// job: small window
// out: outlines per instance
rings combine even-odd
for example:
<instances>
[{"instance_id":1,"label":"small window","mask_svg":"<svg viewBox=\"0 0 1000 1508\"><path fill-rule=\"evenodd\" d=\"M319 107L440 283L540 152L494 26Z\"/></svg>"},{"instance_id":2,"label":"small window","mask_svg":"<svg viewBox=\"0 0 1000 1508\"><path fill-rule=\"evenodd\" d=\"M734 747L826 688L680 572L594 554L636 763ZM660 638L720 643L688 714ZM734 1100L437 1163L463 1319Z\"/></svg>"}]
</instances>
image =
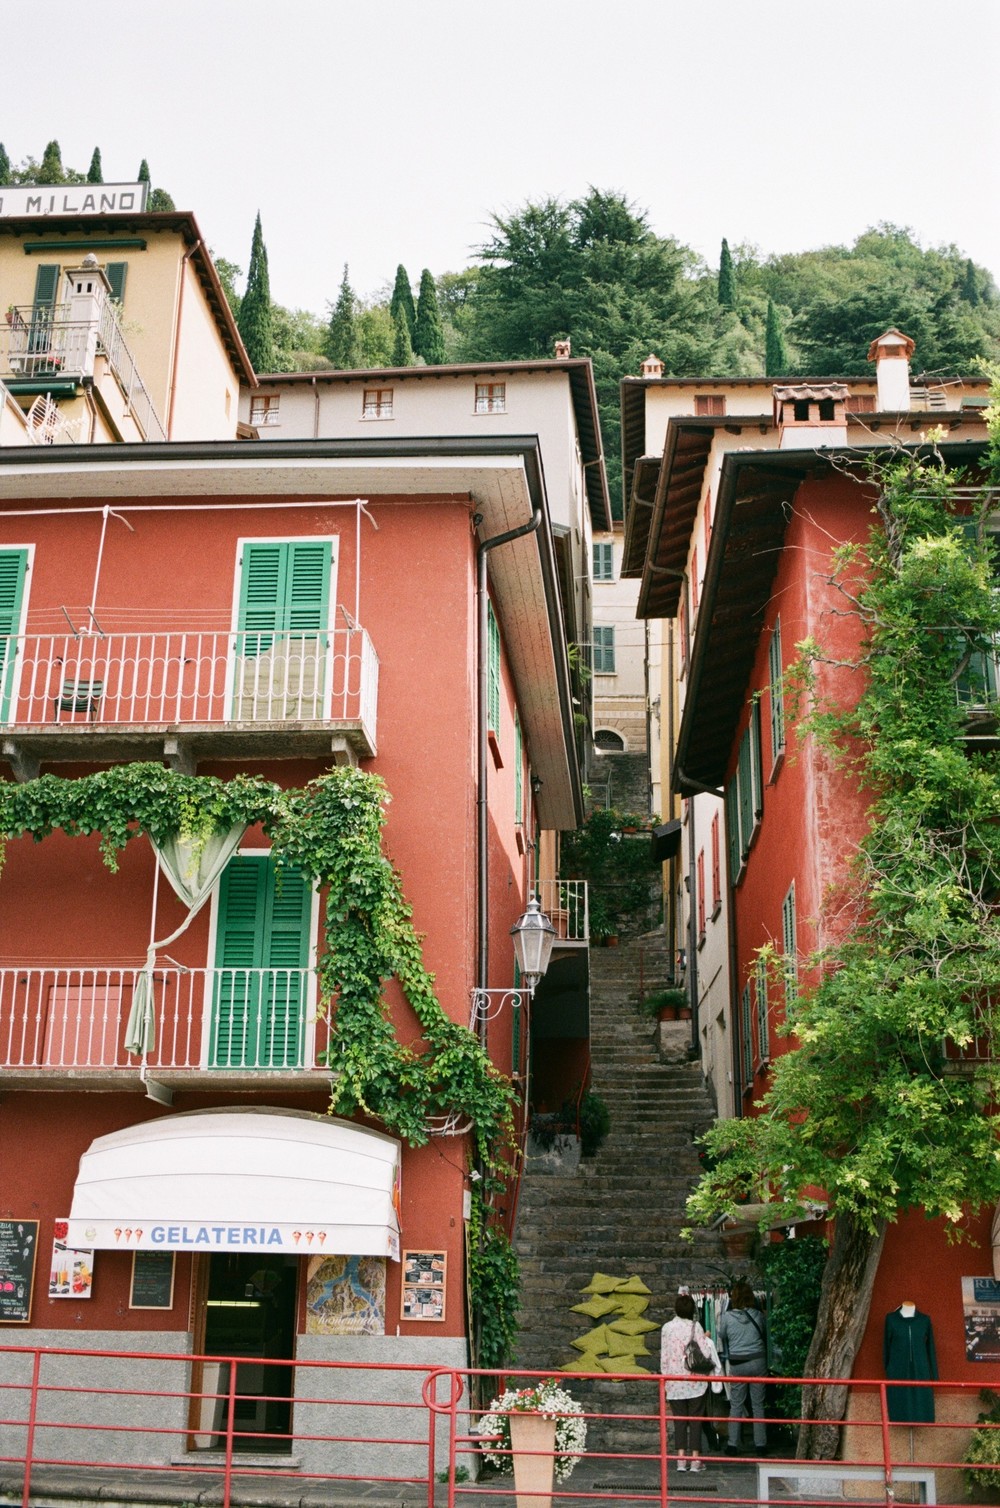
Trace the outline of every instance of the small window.
<instances>
[{"instance_id":1,"label":"small window","mask_svg":"<svg viewBox=\"0 0 1000 1508\"><path fill-rule=\"evenodd\" d=\"M501 657L499 628L491 603L488 607L487 627L488 631L488 729L498 739L500 728L501 676Z\"/></svg>"},{"instance_id":2,"label":"small window","mask_svg":"<svg viewBox=\"0 0 1000 1508\"><path fill-rule=\"evenodd\" d=\"M758 1056L761 1063L766 1063L770 1057L768 1013L768 974L766 961L762 958L758 958L756 966L756 993L757 1015Z\"/></svg>"},{"instance_id":3,"label":"small window","mask_svg":"<svg viewBox=\"0 0 1000 1508\"><path fill-rule=\"evenodd\" d=\"M861 393L857 394L849 394L845 401L845 409L847 413L871 413L875 411L876 405L876 395L872 393Z\"/></svg>"},{"instance_id":4,"label":"small window","mask_svg":"<svg viewBox=\"0 0 1000 1508\"><path fill-rule=\"evenodd\" d=\"M772 741L772 763L776 761L785 749L785 728L783 686L783 668L780 617L775 623L769 646L769 678L771 735Z\"/></svg>"},{"instance_id":5,"label":"small window","mask_svg":"<svg viewBox=\"0 0 1000 1508\"><path fill-rule=\"evenodd\" d=\"M726 412L726 398L722 395L695 395L695 416L724 416Z\"/></svg>"},{"instance_id":6,"label":"small window","mask_svg":"<svg viewBox=\"0 0 1000 1508\"><path fill-rule=\"evenodd\" d=\"M623 753L626 747L624 739L619 733L609 729L597 730L594 736L594 742L597 749L608 752Z\"/></svg>"},{"instance_id":7,"label":"small window","mask_svg":"<svg viewBox=\"0 0 1000 1508\"><path fill-rule=\"evenodd\" d=\"M258 428L274 426L280 423L279 415L280 395L256 396L251 397L250 418L251 425Z\"/></svg>"},{"instance_id":8,"label":"small window","mask_svg":"<svg viewBox=\"0 0 1000 1508\"><path fill-rule=\"evenodd\" d=\"M475 388L475 414L493 414L506 412L506 403L505 399L506 385L502 381L492 383L476 383Z\"/></svg>"},{"instance_id":9,"label":"small window","mask_svg":"<svg viewBox=\"0 0 1000 1508\"><path fill-rule=\"evenodd\" d=\"M810 418L810 402L806 399L794 400L793 406L794 420L797 422L807 423Z\"/></svg>"},{"instance_id":10,"label":"small window","mask_svg":"<svg viewBox=\"0 0 1000 1508\"><path fill-rule=\"evenodd\" d=\"M819 401L819 420L827 422L835 420L835 404L833 398L824 398Z\"/></svg>"},{"instance_id":11,"label":"small window","mask_svg":"<svg viewBox=\"0 0 1000 1508\"><path fill-rule=\"evenodd\" d=\"M795 887L793 882L782 904L782 925L786 1003L790 1004L794 999L797 992L798 974L797 934Z\"/></svg>"},{"instance_id":12,"label":"small window","mask_svg":"<svg viewBox=\"0 0 1000 1508\"><path fill-rule=\"evenodd\" d=\"M515 711L514 730L515 821L517 825L523 825L523 741L521 727L518 715Z\"/></svg>"},{"instance_id":13,"label":"small window","mask_svg":"<svg viewBox=\"0 0 1000 1508\"><path fill-rule=\"evenodd\" d=\"M609 582L614 581L613 542L602 542L593 543L593 577L594 581Z\"/></svg>"},{"instance_id":14,"label":"small window","mask_svg":"<svg viewBox=\"0 0 1000 1508\"><path fill-rule=\"evenodd\" d=\"M593 663L594 672L600 674L615 674L615 631L614 626L594 626L593 633L594 652Z\"/></svg>"},{"instance_id":15,"label":"small window","mask_svg":"<svg viewBox=\"0 0 1000 1508\"><path fill-rule=\"evenodd\" d=\"M362 419L390 419L393 415L393 388L370 388L364 390Z\"/></svg>"}]
</instances>

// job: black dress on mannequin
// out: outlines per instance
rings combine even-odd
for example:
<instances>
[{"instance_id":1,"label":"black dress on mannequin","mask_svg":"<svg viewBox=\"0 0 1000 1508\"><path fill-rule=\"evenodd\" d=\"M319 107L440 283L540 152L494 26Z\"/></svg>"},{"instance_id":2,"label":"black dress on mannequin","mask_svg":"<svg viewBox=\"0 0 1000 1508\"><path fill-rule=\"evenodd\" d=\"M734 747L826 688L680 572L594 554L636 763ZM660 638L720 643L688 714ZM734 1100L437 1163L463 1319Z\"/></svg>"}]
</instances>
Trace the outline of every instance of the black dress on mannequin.
<instances>
[{"instance_id":1,"label":"black dress on mannequin","mask_svg":"<svg viewBox=\"0 0 1000 1508\"><path fill-rule=\"evenodd\" d=\"M938 1373L932 1327L930 1317L918 1310L909 1319L897 1308L886 1315L884 1331L884 1369L887 1380L928 1381L937 1379ZM933 1388L894 1386L887 1389L887 1404L889 1419L894 1423L933 1423L935 1416Z\"/></svg>"}]
</instances>

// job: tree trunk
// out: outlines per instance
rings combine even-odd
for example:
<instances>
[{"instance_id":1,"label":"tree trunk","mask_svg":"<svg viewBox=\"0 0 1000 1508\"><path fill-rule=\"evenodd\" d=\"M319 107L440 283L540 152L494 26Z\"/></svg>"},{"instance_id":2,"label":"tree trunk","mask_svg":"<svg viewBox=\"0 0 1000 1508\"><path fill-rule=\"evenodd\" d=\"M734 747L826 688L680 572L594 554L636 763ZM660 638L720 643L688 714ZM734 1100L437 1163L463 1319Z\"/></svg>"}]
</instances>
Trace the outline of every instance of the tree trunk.
<instances>
[{"instance_id":1,"label":"tree trunk","mask_svg":"<svg viewBox=\"0 0 1000 1508\"><path fill-rule=\"evenodd\" d=\"M803 1371L804 1376L840 1378L850 1377L867 1322L875 1277L884 1243L887 1222L881 1219L872 1233L851 1214L841 1214L836 1217L834 1239L825 1268L815 1330ZM847 1408L848 1390L844 1384L830 1384L803 1388L802 1420L796 1456L806 1459L835 1460L839 1447L842 1421Z\"/></svg>"}]
</instances>

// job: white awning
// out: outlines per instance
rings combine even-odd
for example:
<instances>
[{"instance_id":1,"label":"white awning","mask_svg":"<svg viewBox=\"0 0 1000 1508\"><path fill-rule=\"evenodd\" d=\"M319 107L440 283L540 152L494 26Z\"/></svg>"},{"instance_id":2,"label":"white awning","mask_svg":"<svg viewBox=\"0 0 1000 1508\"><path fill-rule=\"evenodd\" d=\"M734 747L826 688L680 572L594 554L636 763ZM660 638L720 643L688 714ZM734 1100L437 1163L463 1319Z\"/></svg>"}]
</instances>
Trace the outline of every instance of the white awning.
<instances>
[{"instance_id":1,"label":"white awning","mask_svg":"<svg viewBox=\"0 0 1000 1508\"><path fill-rule=\"evenodd\" d=\"M401 1144L389 1136L325 1116L262 1107L255 1109L197 1111L149 1121L96 1139L82 1157L74 1191L66 1244L83 1249L234 1251L266 1249L300 1255L320 1253L399 1256L398 1189Z\"/></svg>"}]
</instances>

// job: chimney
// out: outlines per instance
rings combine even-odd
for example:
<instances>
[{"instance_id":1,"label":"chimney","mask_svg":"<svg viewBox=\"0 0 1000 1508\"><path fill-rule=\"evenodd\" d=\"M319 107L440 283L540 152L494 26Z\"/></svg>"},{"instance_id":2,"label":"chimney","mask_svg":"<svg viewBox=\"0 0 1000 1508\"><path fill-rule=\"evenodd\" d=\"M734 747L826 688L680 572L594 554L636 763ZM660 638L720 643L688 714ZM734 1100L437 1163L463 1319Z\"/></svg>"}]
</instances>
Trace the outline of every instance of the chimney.
<instances>
[{"instance_id":1,"label":"chimney","mask_svg":"<svg viewBox=\"0 0 1000 1508\"><path fill-rule=\"evenodd\" d=\"M915 348L915 342L898 329L892 328L872 342L867 353L867 360L876 362L877 400L878 411L886 412L904 412L910 409L910 378L909 359Z\"/></svg>"},{"instance_id":2,"label":"chimney","mask_svg":"<svg viewBox=\"0 0 1000 1508\"><path fill-rule=\"evenodd\" d=\"M86 375L93 375L100 329L106 306L111 296L111 284L93 253L89 253L79 266L67 269L66 274L67 293L66 298L68 328L67 335L73 346L72 365Z\"/></svg>"},{"instance_id":3,"label":"chimney","mask_svg":"<svg viewBox=\"0 0 1000 1508\"><path fill-rule=\"evenodd\" d=\"M566 360L570 359L571 353L571 342L568 338L564 340L556 340L555 345L554 352L556 360Z\"/></svg>"},{"instance_id":4,"label":"chimney","mask_svg":"<svg viewBox=\"0 0 1000 1508\"><path fill-rule=\"evenodd\" d=\"M653 352L641 364L640 372L642 377L654 379L661 378L664 372L664 364Z\"/></svg>"},{"instance_id":5,"label":"chimney","mask_svg":"<svg viewBox=\"0 0 1000 1508\"><path fill-rule=\"evenodd\" d=\"M846 400L849 392L846 385L834 383L802 383L791 385L778 385L773 388L774 422L779 429L779 449L814 449L819 447L842 446L847 444Z\"/></svg>"}]
</instances>

